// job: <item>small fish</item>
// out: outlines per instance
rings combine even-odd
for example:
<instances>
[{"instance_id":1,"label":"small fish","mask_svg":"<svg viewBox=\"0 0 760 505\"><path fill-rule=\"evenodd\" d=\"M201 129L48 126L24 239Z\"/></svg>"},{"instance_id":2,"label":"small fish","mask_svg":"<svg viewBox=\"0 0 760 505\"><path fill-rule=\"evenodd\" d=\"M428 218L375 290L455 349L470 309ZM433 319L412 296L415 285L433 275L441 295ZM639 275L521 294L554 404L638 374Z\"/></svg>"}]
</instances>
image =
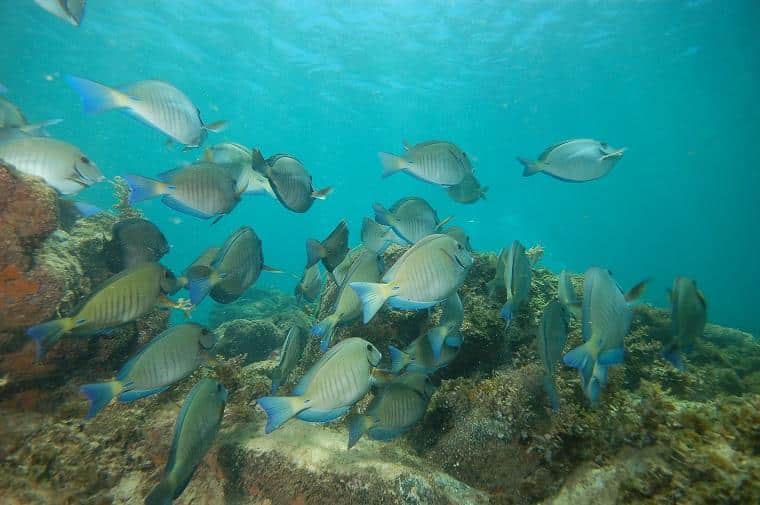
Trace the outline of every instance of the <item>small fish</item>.
<instances>
[{"instance_id":1,"label":"small fish","mask_svg":"<svg viewBox=\"0 0 760 505\"><path fill-rule=\"evenodd\" d=\"M252 169L252 154L250 150L240 144L232 143L220 143L205 149L202 161L213 163L223 170L227 171L231 178L236 179L238 192L253 195L268 195L275 199L277 198L265 176Z\"/></svg>"},{"instance_id":2,"label":"small fish","mask_svg":"<svg viewBox=\"0 0 760 505\"><path fill-rule=\"evenodd\" d=\"M486 193L490 188L487 186L481 186L479 182L473 174L469 172L460 183L447 189L448 196L453 200L459 203L467 204L476 202L481 199L486 199Z\"/></svg>"},{"instance_id":3,"label":"small fish","mask_svg":"<svg viewBox=\"0 0 760 505\"><path fill-rule=\"evenodd\" d=\"M538 351L544 367L544 386L551 403L553 411L557 412L560 406L559 397L554 380L555 365L561 356L568 336L569 313L563 304L555 300L548 304L544 309L537 338Z\"/></svg>"},{"instance_id":4,"label":"small fish","mask_svg":"<svg viewBox=\"0 0 760 505\"><path fill-rule=\"evenodd\" d=\"M169 252L169 245L165 237L155 224L142 218L133 218L117 222L112 227L112 238L107 248L109 254L108 261L117 271L135 266L142 263L156 262Z\"/></svg>"},{"instance_id":5,"label":"small fish","mask_svg":"<svg viewBox=\"0 0 760 505\"><path fill-rule=\"evenodd\" d=\"M439 357L435 357L430 343L430 339L425 335L420 336L410 343L403 351L392 345L388 346L391 363L391 371L396 374L405 371L430 375L447 366L456 358L463 343L462 335L458 334L452 334L445 338Z\"/></svg>"},{"instance_id":6,"label":"small fish","mask_svg":"<svg viewBox=\"0 0 760 505\"><path fill-rule=\"evenodd\" d=\"M686 352L691 352L696 341L703 335L707 320L707 303L704 295L693 280L685 277L677 277L673 283L673 287L669 292L669 296L672 307L671 318L671 330L672 334L663 347L663 357L680 370L684 370L684 363L679 353Z\"/></svg>"},{"instance_id":7,"label":"small fish","mask_svg":"<svg viewBox=\"0 0 760 505\"><path fill-rule=\"evenodd\" d=\"M357 258L365 251L365 247L361 244L349 250L345 257L332 272L332 281L339 287L343 285L346 275Z\"/></svg>"},{"instance_id":8,"label":"small fish","mask_svg":"<svg viewBox=\"0 0 760 505\"><path fill-rule=\"evenodd\" d=\"M321 338L321 349L324 353L329 346L336 327L340 324L344 324L358 318L362 313L362 303L356 293L350 286L350 282L377 282L381 275L381 271L377 255L370 250L366 250L356 258L341 284L333 308L333 312L313 327L312 334Z\"/></svg>"},{"instance_id":9,"label":"small fish","mask_svg":"<svg viewBox=\"0 0 760 505\"><path fill-rule=\"evenodd\" d=\"M220 382L209 378L203 378L198 381L186 398L176 421L171 450L162 480L145 499L145 505L170 505L172 501L181 495L207 451L211 448L220 428L229 392Z\"/></svg>"},{"instance_id":10,"label":"small fish","mask_svg":"<svg viewBox=\"0 0 760 505\"><path fill-rule=\"evenodd\" d=\"M500 314L507 324L510 324L514 314L528 297L530 292L532 271L530 261L526 255L524 246L519 241L514 241L511 246L507 254L504 266L504 284L507 294L507 299L501 309Z\"/></svg>"},{"instance_id":11,"label":"small fish","mask_svg":"<svg viewBox=\"0 0 760 505\"><path fill-rule=\"evenodd\" d=\"M26 332L34 340L37 347L37 359L41 359L46 349L56 343L63 335L84 336L95 335L138 319L158 306L184 308L182 301L175 303L167 299L165 295L175 293L178 289L177 279L168 269L157 263L146 263L124 270L111 277L92 294L72 316L54 320L31 327Z\"/></svg>"},{"instance_id":12,"label":"small fish","mask_svg":"<svg viewBox=\"0 0 760 505\"><path fill-rule=\"evenodd\" d=\"M446 340L451 344L457 338L461 339L460 328L464 320L464 310L462 302L458 294L456 292L444 302L441 316L438 325L430 329L426 334L432 351L434 360L439 360Z\"/></svg>"},{"instance_id":13,"label":"small fish","mask_svg":"<svg viewBox=\"0 0 760 505\"><path fill-rule=\"evenodd\" d=\"M235 180L215 165L201 162L177 168L160 174L158 180L128 173L124 177L131 189L129 200L131 204L159 196L164 204L177 211L203 219L216 218L215 222L230 212L240 202L240 193Z\"/></svg>"},{"instance_id":14,"label":"small fish","mask_svg":"<svg viewBox=\"0 0 760 505\"><path fill-rule=\"evenodd\" d=\"M277 154L264 161L260 151L253 149L252 154L252 167L267 178L277 198L283 206L294 212L304 213L311 207L315 199L324 200L332 191L332 187L326 187L320 190L315 190L312 184L312 178L300 161L288 154Z\"/></svg>"},{"instance_id":15,"label":"small fish","mask_svg":"<svg viewBox=\"0 0 760 505\"><path fill-rule=\"evenodd\" d=\"M266 433L270 433L293 417L309 422L327 423L342 416L369 391L372 381L372 372L382 359L382 355L373 344L359 338L352 337L341 341L325 353L306 373L292 391L293 396L278 397L272 396L260 398L257 403L267 415Z\"/></svg>"},{"instance_id":16,"label":"small fish","mask_svg":"<svg viewBox=\"0 0 760 505\"><path fill-rule=\"evenodd\" d=\"M349 250L348 245L348 229L346 221L342 220L330 234L321 242L314 239L308 239L306 243L307 259L306 268L310 267L321 260L327 271L331 272L342 262Z\"/></svg>"},{"instance_id":17,"label":"small fish","mask_svg":"<svg viewBox=\"0 0 760 505\"><path fill-rule=\"evenodd\" d=\"M460 243L447 235L435 234L427 236L408 249L382 277L382 283L353 282L349 284L357 293L363 304L363 320L365 324L370 321L386 300L390 306L406 310L418 310L431 307L450 297L463 282L473 262L473 257Z\"/></svg>"},{"instance_id":18,"label":"small fish","mask_svg":"<svg viewBox=\"0 0 760 505\"><path fill-rule=\"evenodd\" d=\"M380 224L366 216L363 220L361 232L361 239L366 248L378 254L382 254L391 243L395 243L401 245L407 245L407 242L396 234L391 227Z\"/></svg>"},{"instance_id":19,"label":"small fish","mask_svg":"<svg viewBox=\"0 0 760 505\"><path fill-rule=\"evenodd\" d=\"M0 97L0 141L4 142L16 138L40 136L48 136L45 128L62 122L62 119L52 119L37 123L30 124L19 107L10 101Z\"/></svg>"},{"instance_id":20,"label":"small fish","mask_svg":"<svg viewBox=\"0 0 760 505\"><path fill-rule=\"evenodd\" d=\"M43 137L30 137L26 138L17 138L0 145L0 159L11 165L18 171L28 175L42 178L50 186L63 195L77 194L81 190L105 179L103 175L95 164L75 146L62 141Z\"/></svg>"},{"instance_id":21,"label":"small fish","mask_svg":"<svg viewBox=\"0 0 760 505\"><path fill-rule=\"evenodd\" d=\"M84 12L86 4L86 0L33 0L37 5L46 11L76 27L80 26L84 16Z\"/></svg>"},{"instance_id":22,"label":"small fish","mask_svg":"<svg viewBox=\"0 0 760 505\"><path fill-rule=\"evenodd\" d=\"M177 278L178 284L181 288L186 288L188 284L187 272L194 266L204 266L208 267L217 255L221 247L212 246L205 249L197 259L189 266L185 270L182 276Z\"/></svg>"},{"instance_id":23,"label":"small fish","mask_svg":"<svg viewBox=\"0 0 760 505\"><path fill-rule=\"evenodd\" d=\"M438 230L451 219L450 217L443 220L439 220L436 212L425 199L415 197L406 197L396 202L390 209L386 210L382 205L375 203L373 207L378 223L391 227L396 234L409 244L414 244L426 236L436 233L440 233Z\"/></svg>"},{"instance_id":24,"label":"small fish","mask_svg":"<svg viewBox=\"0 0 760 505\"><path fill-rule=\"evenodd\" d=\"M426 375L417 373L406 373L385 386L375 395L367 408L366 414L350 416L347 422L349 429L348 449L352 448L365 433L373 440L390 440L409 430L423 418L431 397L435 390Z\"/></svg>"},{"instance_id":25,"label":"small fish","mask_svg":"<svg viewBox=\"0 0 760 505\"><path fill-rule=\"evenodd\" d=\"M240 144L229 142L224 142L209 147L204 150L203 157L201 161L205 161L218 164L233 165L246 165L250 166L252 162L252 155L251 150Z\"/></svg>"},{"instance_id":26,"label":"small fish","mask_svg":"<svg viewBox=\"0 0 760 505\"><path fill-rule=\"evenodd\" d=\"M202 120L198 109L183 92L167 82L152 80L135 82L115 89L97 82L74 76L66 76L66 81L81 97L85 113L92 114L114 109L123 110L136 119L166 135L171 139L188 149L200 147L206 139L208 131L217 132L222 131L227 125L227 121L220 121L207 125Z\"/></svg>"},{"instance_id":27,"label":"small fish","mask_svg":"<svg viewBox=\"0 0 760 505\"><path fill-rule=\"evenodd\" d=\"M444 141L428 141L412 146L404 145L406 153L402 156L382 152L378 153L384 169L382 176L387 177L399 171L403 171L423 181L447 187L454 186L462 182L465 176L472 173L472 166L466 154L457 146L452 143Z\"/></svg>"},{"instance_id":28,"label":"small fish","mask_svg":"<svg viewBox=\"0 0 760 505\"><path fill-rule=\"evenodd\" d=\"M490 296L496 296L506 289L505 285L507 258L510 250L506 248L502 248L496 261L495 273L493 279L487 282L487 288Z\"/></svg>"},{"instance_id":29,"label":"small fish","mask_svg":"<svg viewBox=\"0 0 760 505\"><path fill-rule=\"evenodd\" d=\"M310 267L305 268L301 278L295 288L294 295L299 303L304 299L308 302L314 302L319 295L322 284L322 276L321 276L319 264L315 264Z\"/></svg>"},{"instance_id":30,"label":"small fish","mask_svg":"<svg viewBox=\"0 0 760 505\"><path fill-rule=\"evenodd\" d=\"M456 240L464 246L468 251L473 252L473 249L470 241L470 237L464 229L458 226L452 226L445 229L443 233L450 236Z\"/></svg>"},{"instance_id":31,"label":"small fish","mask_svg":"<svg viewBox=\"0 0 760 505\"><path fill-rule=\"evenodd\" d=\"M591 139L574 139L559 143L548 148L540 155L538 161L532 161L518 157L518 161L524 165L523 176L530 176L541 172L561 180L571 182L585 182L600 178L608 174L623 155L626 148L614 149L606 143Z\"/></svg>"},{"instance_id":32,"label":"small fish","mask_svg":"<svg viewBox=\"0 0 760 505\"><path fill-rule=\"evenodd\" d=\"M278 363L272 373L272 383L271 394L275 394L280 386L286 382L288 377L298 362L304 350L307 341L305 333L301 328L293 325L289 331L283 344Z\"/></svg>"},{"instance_id":33,"label":"small fish","mask_svg":"<svg viewBox=\"0 0 760 505\"><path fill-rule=\"evenodd\" d=\"M577 320L581 320L581 306L578 300L577 294L570 278L568 271L564 269L560 272L558 284L558 299L572 317Z\"/></svg>"},{"instance_id":34,"label":"small fish","mask_svg":"<svg viewBox=\"0 0 760 505\"><path fill-rule=\"evenodd\" d=\"M185 323L171 327L156 336L123 366L113 381L82 385L79 390L91 402L86 419L94 417L116 397L121 403L126 403L162 392L194 372L198 367L209 359L209 352L217 342L216 334L196 323Z\"/></svg>"}]
</instances>

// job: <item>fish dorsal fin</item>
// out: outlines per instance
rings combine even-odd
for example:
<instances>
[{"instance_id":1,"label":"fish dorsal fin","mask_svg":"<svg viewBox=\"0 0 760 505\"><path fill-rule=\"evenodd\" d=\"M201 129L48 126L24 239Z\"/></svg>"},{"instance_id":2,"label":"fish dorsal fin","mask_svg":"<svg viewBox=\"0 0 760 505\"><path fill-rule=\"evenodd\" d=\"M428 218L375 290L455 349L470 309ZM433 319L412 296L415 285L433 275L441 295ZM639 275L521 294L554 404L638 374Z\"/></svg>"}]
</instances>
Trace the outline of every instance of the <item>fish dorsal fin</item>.
<instances>
[{"instance_id":1,"label":"fish dorsal fin","mask_svg":"<svg viewBox=\"0 0 760 505\"><path fill-rule=\"evenodd\" d=\"M158 177L161 181L166 182L170 182L174 178L176 174L183 170L187 168L192 165L183 166L168 170L159 174L158 173Z\"/></svg>"},{"instance_id":2,"label":"fish dorsal fin","mask_svg":"<svg viewBox=\"0 0 760 505\"><path fill-rule=\"evenodd\" d=\"M410 150L412 146L410 142L408 140L404 139L402 142L403 149L406 151L408 151Z\"/></svg>"},{"instance_id":3,"label":"fish dorsal fin","mask_svg":"<svg viewBox=\"0 0 760 505\"><path fill-rule=\"evenodd\" d=\"M552 145L546 148L539 156L539 161L545 161L548 156L552 151L565 144L566 144L574 141L578 139L572 139L568 140L565 140Z\"/></svg>"}]
</instances>

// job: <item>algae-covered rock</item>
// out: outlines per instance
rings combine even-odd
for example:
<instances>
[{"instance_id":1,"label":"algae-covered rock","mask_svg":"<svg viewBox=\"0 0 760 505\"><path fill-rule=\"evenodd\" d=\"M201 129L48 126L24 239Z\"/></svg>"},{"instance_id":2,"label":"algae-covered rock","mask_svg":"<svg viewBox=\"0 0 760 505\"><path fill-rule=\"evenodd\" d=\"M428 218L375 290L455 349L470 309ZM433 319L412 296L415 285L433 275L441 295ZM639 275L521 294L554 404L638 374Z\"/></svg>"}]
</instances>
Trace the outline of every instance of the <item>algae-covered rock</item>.
<instances>
[{"instance_id":1,"label":"algae-covered rock","mask_svg":"<svg viewBox=\"0 0 760 505\"><path fill-rule=\"evenodd\" d=\"M267 320L258 320L236 319L222 324L215 330L218 337L217 343L213 350L214 354L220 354L226 358L230 358L244 354L246 357L243 364L247 364L266 359L276 347L280 344L284 337L279 329L271 322Z\"/></svg>"}]
</instances>

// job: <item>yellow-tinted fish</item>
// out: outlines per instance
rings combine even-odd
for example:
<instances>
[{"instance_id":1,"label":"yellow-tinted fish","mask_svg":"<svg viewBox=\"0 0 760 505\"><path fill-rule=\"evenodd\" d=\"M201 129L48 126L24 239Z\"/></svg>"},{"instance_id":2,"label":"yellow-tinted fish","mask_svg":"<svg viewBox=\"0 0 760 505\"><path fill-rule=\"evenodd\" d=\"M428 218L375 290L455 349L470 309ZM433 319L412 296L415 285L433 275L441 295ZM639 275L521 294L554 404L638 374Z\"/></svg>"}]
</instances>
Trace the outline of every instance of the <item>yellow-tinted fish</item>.
<instances>
[{"instance_id":1,"label":"yellow-tinted fish","mask_svg":"<svg viewBox=\"0 0 760 505\"><path fill-rule=\"evenodd\" d=\"M671 337L667 339L663 348L663 357L680 370L684 370L684 363L679 353L690 352L693 348L695 343L703 335L707 320L707 304L705 296L693 280L685 277L677 277L674 281L669 296L672 305L671 318Z\"/></svg>"},{"instance_id":2,"label":"yellow-tinted fish","mask_svg":"<svg viewBox=\"0 0 760 505\"><path fill-rule=\"evenodd\" d=\"M489 189L488 186L481 186L476 177L472 173L468 173L460 183L447 189L447 193L451 199L459 203L463 203L467 204L476 202L481 199L486 199L486 193Z\"/></svg>"},{"instance_id":3,"label":"yellow-tinted fish","mask_svg":"<svg viewBox=\"0 0 760 505\"><path fill-rule=\"evenodd\" d=\"M457 146L451 142L434 140L425 142L412 146L405 144L406 153L400 156L381 152L379 156L384 168L383 177L387 177L399 171L404 171L421 180L446 187L454 186L460 183L466 175L472 173L472 166L466 154Z\"/></svg>"},{"instance_id":4,"label":"yellow-tinted fish","mask_svg":"<svg viewBox=\"0 0 760 505\"><path fill-rule=\"evenodd\" d=\"M309 302L314 302L318 296L322 285L322 276L321 276L319 264L316 264L305 269L295 289L294 294L299 304L303 298L304 299Z\"/></svg>"}]
</instances>

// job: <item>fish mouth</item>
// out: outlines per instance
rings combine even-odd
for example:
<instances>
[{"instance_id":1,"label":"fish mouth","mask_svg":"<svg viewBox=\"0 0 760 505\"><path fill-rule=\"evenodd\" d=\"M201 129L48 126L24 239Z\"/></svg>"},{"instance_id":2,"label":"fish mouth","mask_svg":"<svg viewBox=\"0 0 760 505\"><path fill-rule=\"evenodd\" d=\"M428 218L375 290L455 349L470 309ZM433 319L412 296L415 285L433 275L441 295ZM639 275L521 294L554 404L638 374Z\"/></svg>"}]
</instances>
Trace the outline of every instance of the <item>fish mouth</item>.
<instances>
[{"instance_id":1,"label":"fish mouth","mask_svg":"<svg viewBox=\"0 0 760 505\"><path fill-rule=\"evenodd\" d=\"M463 270L467 268L462 262L457 255L454 255L454 258L456 262Z\"/></svg>"}]
</instances>

